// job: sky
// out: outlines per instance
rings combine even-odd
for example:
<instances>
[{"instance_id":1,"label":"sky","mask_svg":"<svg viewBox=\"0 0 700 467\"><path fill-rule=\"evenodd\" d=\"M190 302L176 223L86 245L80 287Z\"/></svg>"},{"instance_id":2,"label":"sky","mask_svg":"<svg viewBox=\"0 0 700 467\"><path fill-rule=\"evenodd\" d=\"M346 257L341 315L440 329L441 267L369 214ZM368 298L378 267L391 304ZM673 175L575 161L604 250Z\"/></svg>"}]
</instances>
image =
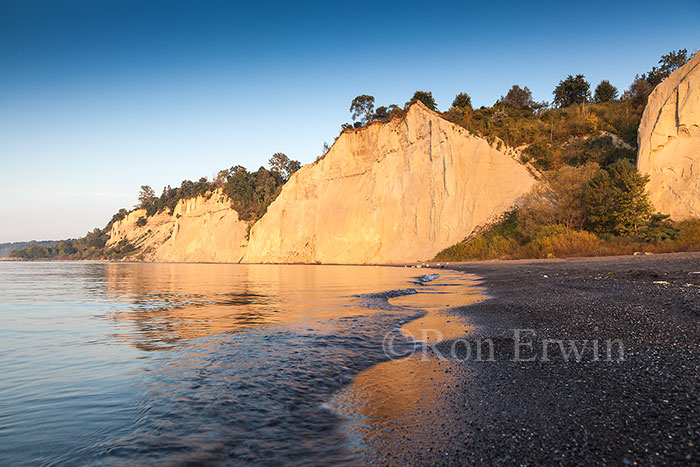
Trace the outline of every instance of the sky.
<instances>
[{"instance_id":1,"label":"sky","mask_svg":"<svg viewBox=\"0 0 700 467\"><path fill-rule=\"evenodd\" d=\"M159 193L165 185L179 186L183 179L195 180L238 164L257 170L277 151L308 164L321 154L323 142L333 143L342 123L351 121L349 106L355 96L368 93L376 98L376 105L403 104L418 90L432 91L440 110L446 110L458 92L468 92L474 106L491 105L514 84L530 87L537 101L552 101L552 89L568 75L581 73L594 85L606 78L623 91L637 75L649 70L667 51L685 48L694 53L700 46L700 1L676 0L671 12L657 2L638 1L540 2L386 2L250 2L218 1L0 0L0 242L75 238L96 227L103 227L120 207L133 208L141 185L150 185Z\"/></svg>"}]
</instances>

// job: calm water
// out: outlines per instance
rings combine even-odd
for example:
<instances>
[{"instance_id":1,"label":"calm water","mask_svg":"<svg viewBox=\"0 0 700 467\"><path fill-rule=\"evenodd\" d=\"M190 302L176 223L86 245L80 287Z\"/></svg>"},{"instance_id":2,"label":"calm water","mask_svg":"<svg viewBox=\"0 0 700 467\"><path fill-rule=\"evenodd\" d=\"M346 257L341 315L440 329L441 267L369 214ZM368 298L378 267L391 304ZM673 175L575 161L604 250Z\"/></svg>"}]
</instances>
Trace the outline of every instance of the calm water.
<instances>
[{"instance_id":1,"label":"calm water","mask_svg":"<svg viewBox=\"0 0 700 467\"><path fill-rule=\"evenodd\" d=\"M464 274L442 270L429 283L417 277L432 271L404 268L319 266L55 263L0 263L0 465L170 464L177 463L320 463L366 461L382 427L402 423L381 415L388 404L403 404L402 413L411 412L406 402L376 395L391 394L398 383L435 394L423 374L431 368L411 359L377 364L385 360L381 343L385 333L431 309L474 302L475 290ZM433 312L422 318L434 326L445 326L446 317ZM466 326L446 325L454 333L464 333ZM392 444L382 440L383 451Z\"/></svg>"}]
</instances>

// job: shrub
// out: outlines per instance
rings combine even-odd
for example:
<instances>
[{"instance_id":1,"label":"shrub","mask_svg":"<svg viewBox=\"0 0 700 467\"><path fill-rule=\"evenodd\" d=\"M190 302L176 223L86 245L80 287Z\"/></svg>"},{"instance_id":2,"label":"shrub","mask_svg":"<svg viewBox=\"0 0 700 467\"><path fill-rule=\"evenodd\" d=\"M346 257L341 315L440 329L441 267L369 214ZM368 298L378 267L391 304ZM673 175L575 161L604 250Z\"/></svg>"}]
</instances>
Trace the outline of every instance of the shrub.
<instances>
[{"instance_id":1,"label":"shrub","mask_svg":"<svg viewBox=\"0 0 700 467\"><path fill-rule=\"evenodd\" d=\"M665 241L674 240L678 239L680 235L680 231L669 219L669 215L668 215L658 213L651 216L649 220L645 224L639 234L639 239L645 242L652 243L657 243Z\"/></svg>"},{"instance_id":2,"label":"shrub","mask_svg":"<svg viewBox=\"0 0 700 467\"><path fill-rule=\"evenodd\" d=\"M520 257L536 257L540 258L555 257L580 256L590 255L599 248L601 242L595 234L586 231L571 229L561 225L549 225L541 228L533 237L531 241L522 250Z\"/></svg>"},{"instance_id":3,"label":"shrub","mask_svg":"<svg viewBox=\"0 0 700 467\"><path fill-rule=\"evenodd\" d=\"M586 207L586 228L594 232L627 236L637 234L641 226L648 221L652 209L645 188L649 180L648 175L642 175L626 160L621 160L611 165L607 170L599 170L591 180L583 196L583 200Z\"/></svg>"}]
</instances>

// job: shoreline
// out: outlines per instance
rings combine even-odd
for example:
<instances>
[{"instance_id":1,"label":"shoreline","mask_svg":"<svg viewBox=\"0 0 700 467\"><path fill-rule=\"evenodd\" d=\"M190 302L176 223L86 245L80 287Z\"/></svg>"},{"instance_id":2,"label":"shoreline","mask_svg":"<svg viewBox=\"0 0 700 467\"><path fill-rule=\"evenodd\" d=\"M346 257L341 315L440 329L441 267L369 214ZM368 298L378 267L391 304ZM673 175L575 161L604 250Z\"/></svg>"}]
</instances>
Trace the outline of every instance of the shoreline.
<instances>
[{"instance_id":1,"label":"shoreline","mask_svg":"<svg viewBox=\"0 0 700 467\"><path fill-rule=\"evenodd\" d=\"M490 298L451 311L478 327L466 340L492 339L495 349L494 361L452 358L440 362L440 375L432 375L433 389L442 395L429 406L419 408L414 428L403 433L400 453L379 450L371 461L443 464L535 464L570 463L658 464L699 462L700 454L700 253L674 253L654 255L535 260L489 261L443 265L427 263L426 267L453 269L483 277L481 283ZM543 359L542 345L560 341L578 343L619 339L623 349L611 360L591 358L592 352L578 359L550 347ZM513 361L514 329L532 330L528 359ZM435 350L449 356L452 342L436 343Z\"/></svg>"},{"instance_id":2,"label":"shoreline","mask_svg":"<svg viewBox=\"0 0 700 467\"><path fill-rule=\"evenodd\" d=\"M628 254L601 256L577 256L557 258L496 259L467 261L463 262L456 261L426 261L387 263L298 263L294 262L288 263L275 263L253 262L249 263L233 262L187 261L152 261L129 259L118 260L100 259L78 259L44 258L31 259L6 257L0 257L0 262L17 262L40 263L63 262L76 262L122 264L209 264L232 265L238 264L255 265L305 265L312 266L316 265L331 266L367 266L400 267L464 270L472 266L478 266L500 264L552 264L585 262L632 258L659 258L679 256L697 255L700 259L700 251L680 251L675 252Z\"/></svg>"},{"instance_id":3,"label":"shoreline","mask_svg":"<svg viewBox=\"0 0 700 467\"><path fill-rule=\"evenodd\" d=\"M449 357L443 360L420 361L420 353L405 358L380 362L356 373L342 395L368 384L374 391L355 391L361 396L376 394L365 405L374 417L367 439L376 439L368 447L365 460L375 463L444 464L477 464L628 463L657 464L698 462L700 453L700 253L673 253L657 255L556 259L413 264L415 275L421 275L426 268L450 278L448 286L463 287L484 297L466 306L437 299L414 303L414 307L433 306L423 315L402 323L402 329L431 326L431 312L443 315L438 324L456 332L439 342L428 342L432 351ZM579 342L619 338L625 347L622 361L569 360L554 349L545 360L539 350L547 339ZM512 361L514 344L513 329L532 329L533 361ZM495 359L484 361L466 358L462 347L454 355L452 345L460 340L468 344L492 340ZM418 296L390 298L400 307ZM203 263L152 263L157 264L199 264ZM373 265L403 267L410 265Z\"/></svg>"}]
</instances>

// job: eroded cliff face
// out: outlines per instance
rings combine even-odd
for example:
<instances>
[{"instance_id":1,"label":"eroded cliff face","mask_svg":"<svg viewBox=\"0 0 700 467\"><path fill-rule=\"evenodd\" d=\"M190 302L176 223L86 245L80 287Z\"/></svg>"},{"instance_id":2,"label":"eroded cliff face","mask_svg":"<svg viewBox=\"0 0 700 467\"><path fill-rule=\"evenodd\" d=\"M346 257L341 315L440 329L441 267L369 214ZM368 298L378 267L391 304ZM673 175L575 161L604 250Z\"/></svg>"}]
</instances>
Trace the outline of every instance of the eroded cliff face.
<instances>
[{"instance_id":1,"label":"eroded cliff face","mask_svg":"<svg viewBox=\"0 0 700 467\"><path fill-rule=\"evenodd\" d=\"M404 262L430 259L439 251L465 238L478 226L501 214L513 206L523 194L530 190L535 180L525 167L510 156L491 147L486 141L443 119L420 103L412 105L405 118L343 133L323 159L314 164L305 166L293 175L266 213L252 228L249 246L244 262L351 263L355 264Z\"/></svg>"},{"instance_id":2,"label":"eroded cliff face","mask_svg":"<svg viewBox=\"0 0 700 467\"><path fill-rule=\"evenodd\" d=\"M237 212L231 208L230 202L219 190L207 197L203 196L182 200L176 206L171 216L166 210L148 218L145 226L137 226L138 219L145 216L145 210L141 209L133 211L112 226L107 246L112 246L125 238L140 250L131 259L142 259L148 261L177 262L240 262L244 254L247 244L248 223L239 220Z\"/></svg>"},{"instance_id":3,"label":"eroded cliff face","mask_svg":"<svg viewBox=\"0 0 700 467\"><path fill-rule=\"evenodd\" d=\"M638 135L639 148L638 163L638 170L642 173L651 175L648 189L650 200L658 211L669 214L675 219L682 219L690 217L700 217L700 54L696 54L691 60L674 72L651 93L640 124Z\"/></svg>"}]
</instances>

